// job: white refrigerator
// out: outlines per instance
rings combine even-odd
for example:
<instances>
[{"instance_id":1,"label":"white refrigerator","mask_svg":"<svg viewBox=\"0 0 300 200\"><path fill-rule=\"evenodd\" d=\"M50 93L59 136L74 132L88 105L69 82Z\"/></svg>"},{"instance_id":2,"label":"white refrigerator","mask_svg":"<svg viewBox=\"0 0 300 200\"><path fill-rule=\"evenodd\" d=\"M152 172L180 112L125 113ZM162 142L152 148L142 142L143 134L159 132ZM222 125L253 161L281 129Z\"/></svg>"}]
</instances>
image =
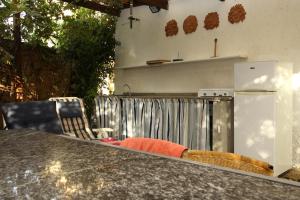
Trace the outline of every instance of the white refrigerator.
<instances>
[{"instance_id":1,"label":"white refrigerator","mask_svg":"<svg viewBox=\"0 0 300 200\"><path fill-rule=\"evenodd\" d=\"M235 87L234 102L234 152L243 155L270 163L274 168L274 175L277 176L284 172L292 167L292 127L293 123L292 90L292 64L288 63L280 63L276 61L267 61L263 62L254 62L236 63L234 69L234 83Z\"/></svg>"}]
</instances>

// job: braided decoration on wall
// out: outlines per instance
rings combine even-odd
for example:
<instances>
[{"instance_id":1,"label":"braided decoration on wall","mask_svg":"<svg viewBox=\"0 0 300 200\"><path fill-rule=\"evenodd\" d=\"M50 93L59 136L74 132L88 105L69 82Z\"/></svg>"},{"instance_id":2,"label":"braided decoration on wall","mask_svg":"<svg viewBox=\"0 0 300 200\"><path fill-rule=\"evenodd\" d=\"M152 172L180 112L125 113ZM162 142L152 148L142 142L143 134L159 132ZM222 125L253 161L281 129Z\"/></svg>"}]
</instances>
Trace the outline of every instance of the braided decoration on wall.
<instances>
[{"instance_id":1,"label":"braided decoration on wall","mask_svg":"<svg viewBox=\"0 0 300 200\"><path fill-rule=\"evenodd\" d=\"M168 37L177 35L178 31L178 28L177 21L173 19L174 20L171 20L166 24L165 29L166 36Z\"/></svg>"},{"instance_id":2,"label":"braided decoration on wall","mask_svg":"<svg viewBox=\"0 0 300 200\"><path fill-rule=\"evenodd\" d=\"M217 12L211 12L210 14L209 12L205 18L204 23L204 28L208 30L210 30L218 27L219 25L219 16Z\"/></svg>"},{"instance_id":3,"label":"braided decoration on wall","mask_svg":"<svg viewBox=\"0 0 300 200\"><path fill-rule=\"evenodd\" d=\"M244 8L241 4L236 4L238 5L233 6L230 11L228 15L228 19L230 23L235 24L233 23L238 23L244 21L246 16L246 12Z\"/></svg>"},{"instance_id":4,"label":"braided decoration on wall","mask_svg":"<svg viewBox=\"0 0 300 200\"><path fill-rule=\"evenodd\" d=\"M192 33L196 31L198 26L198 21L196 16L192 15L188 16L184 21L183 28L185 33L188 34Z\"/></svg>"}]
</instances>

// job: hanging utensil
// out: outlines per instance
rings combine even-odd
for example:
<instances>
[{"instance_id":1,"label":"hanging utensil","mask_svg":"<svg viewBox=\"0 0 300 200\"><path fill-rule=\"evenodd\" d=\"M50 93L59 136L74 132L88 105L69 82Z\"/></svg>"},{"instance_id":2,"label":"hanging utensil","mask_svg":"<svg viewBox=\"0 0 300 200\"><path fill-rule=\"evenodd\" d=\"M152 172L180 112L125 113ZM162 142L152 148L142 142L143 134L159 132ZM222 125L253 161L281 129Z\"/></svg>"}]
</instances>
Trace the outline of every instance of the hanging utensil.
<instances>
[{"instance_id":1,"label":"hanging utensil","mask_svg":"<svg viewBox=\"0 0 300 200\"><path fill-rule=\"evenodd\" d=\"M133 0L130 0L130 15L128 19L130 20L130 27L132 30L133 26L133 21L140 21L140 19L133 17L133 6L134 6L133 2L134 4Z\"/></svg>"}]
</instances>

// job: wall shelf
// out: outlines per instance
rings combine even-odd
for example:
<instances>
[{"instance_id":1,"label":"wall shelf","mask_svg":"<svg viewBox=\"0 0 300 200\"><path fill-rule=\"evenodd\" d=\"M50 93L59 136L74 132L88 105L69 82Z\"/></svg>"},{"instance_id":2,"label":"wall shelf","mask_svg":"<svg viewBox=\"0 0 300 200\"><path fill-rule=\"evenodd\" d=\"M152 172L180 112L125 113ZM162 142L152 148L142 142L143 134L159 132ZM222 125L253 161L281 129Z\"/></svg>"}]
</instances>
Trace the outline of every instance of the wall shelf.
<instances>
[{"instance_id":1,"label":"wall shelf","mask_svg":"<svg viewBox=\"0 0 300 200\"><path fill-rule=\"evenodd\" d=\"M161 64L149 65L144 65L130 66L116 67L116 69L121 70L121 69L125 70L126 69L143 68L160 67L173 65L182 64L196 63L207 62L220 61L224 60L228 60L233 59L231 60L238 59L247 59L247 56L237 55L233 56L229 56L219 57L207 58L203 59L191 60L175 62L170 62Z\"/></svg>"}]
</instances>

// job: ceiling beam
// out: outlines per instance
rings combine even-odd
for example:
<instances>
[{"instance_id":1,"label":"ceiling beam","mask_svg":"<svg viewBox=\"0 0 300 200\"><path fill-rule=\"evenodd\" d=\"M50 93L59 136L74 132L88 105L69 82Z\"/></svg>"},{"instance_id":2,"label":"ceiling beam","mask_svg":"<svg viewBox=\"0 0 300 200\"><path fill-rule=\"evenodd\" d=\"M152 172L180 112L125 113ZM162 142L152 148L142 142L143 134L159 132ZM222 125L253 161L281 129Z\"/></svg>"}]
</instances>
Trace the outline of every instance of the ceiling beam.
<instances>
[{"instance_id":1,"label":"ceiling beam","mask_svg":"<svg viewBox=\"0 0 300 200\"><path fill-rule=\"evenodd\" d=\"M135 1L142 4L150 6L156 6L162 9L168 10L168 0L133 0Z\"/></svg>"},{"instance_id":2,"label":"ceiling beam","mask_svg":"<svg viewBox=\"0 0 300 200\"><path fill-rule=\"evenodd\" d=\"M168 0L133 0L133 5L134 7L139 6L145 5L152 6L156 6L162 9L168 10ZM125 0L121 2L123 3L123 8L129 8L130 6L130 0Z\"/></svg>"},{"instance_id":3,"label":"ceiling beam","mask_svg":"<svg viewBox=\"0 0 300 200\"><path fill-rule=\"evenodd\" d=\"M130 4L128 1L127 3L123 3L123 9L128 8L130 8ZM144 4L134 1L133 6L135 7L144 5Z\"/></svg>"},{"instance_id":4,"label":"ceiling beam","mask_svg":"<svg viewBox=\"0 0 300 200\"><path fill-rule=\"evenodd\" d=\"M105 5L101 4L91 1L80 1L76 3L75 4L74 0L61 0L64 2L71 3L77 6L83 7L86 8L93 10L103 12L101 13L105 13L116 16L120 16L120 10L112 7L110 6Z\"/></svg>"}]
</instances>

